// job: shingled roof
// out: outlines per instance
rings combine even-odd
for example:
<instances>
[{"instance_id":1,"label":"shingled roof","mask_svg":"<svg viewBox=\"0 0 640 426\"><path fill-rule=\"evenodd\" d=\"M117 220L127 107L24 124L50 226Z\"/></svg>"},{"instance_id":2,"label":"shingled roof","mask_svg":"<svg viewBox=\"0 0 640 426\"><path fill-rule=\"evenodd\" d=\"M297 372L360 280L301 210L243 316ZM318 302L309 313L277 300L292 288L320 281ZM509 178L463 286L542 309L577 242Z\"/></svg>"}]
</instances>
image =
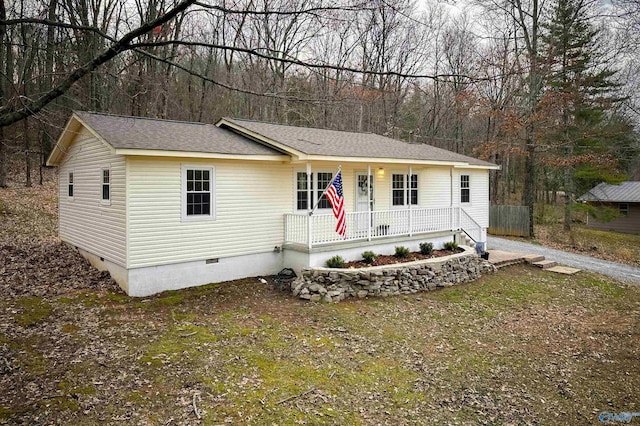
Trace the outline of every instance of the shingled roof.
<instances>
[{"instance_id":1,"label":"shingled roof","mask_svg":"<svg viewBox=\"0 0 640 426\"><path fill-rule=\"evenodd\" d=\"M338 157L391 158L396 159L450 162L458 162L471 165L490 167L496 165L488 162L442 149L426 144L407 143L376 134L332 130L276 124L241 119L223 118L217 125L239 129L245 129L308 155L316 155Z\"/></svg>"},{"instance_id":2,"label":"shingled roof","mask_svg":"<svg viewBox=\"0 0 640 426\"><path fill-rule=\"evenodd\" d=\"M213 153L247 155L283 155L276 150L211 124L127 116L90 112L75 111L74 114L115 149L134 149Z\"/></svg>"},{"instance_id":3,"label":"shingled roof","mask_svg":"<svg viewBox=\"0 0 640 426\"><path fill-rule=\"evenodd\" d=\"M578 199L581 201L619 202L628 203L635 202L640 203L640 181L627 181L617 185L609 184L605 183L601 183L583 195Z\"/></svg>"},{"instance_id":4,"label":"shingled roof","mask_svg":"<svg viewBox=\"0 0 640 426\"><path fill-rule=\"evenodd\" d=\"M280 161L288 156L304 160L369 161L376 158L382 161L406 163L416 162L496 168L494 164L424 144L407 143L372 133L361 133L284 125L240 119L223 118L216 125L210 124L118 115L92 112L75 111L49 158L47 164L56 165L64 155L65 148L82 125L86 126L121 155L180 155L197 156L199 152L204 156L251 156L255 159Z\"/></svg>"}]
</instances>

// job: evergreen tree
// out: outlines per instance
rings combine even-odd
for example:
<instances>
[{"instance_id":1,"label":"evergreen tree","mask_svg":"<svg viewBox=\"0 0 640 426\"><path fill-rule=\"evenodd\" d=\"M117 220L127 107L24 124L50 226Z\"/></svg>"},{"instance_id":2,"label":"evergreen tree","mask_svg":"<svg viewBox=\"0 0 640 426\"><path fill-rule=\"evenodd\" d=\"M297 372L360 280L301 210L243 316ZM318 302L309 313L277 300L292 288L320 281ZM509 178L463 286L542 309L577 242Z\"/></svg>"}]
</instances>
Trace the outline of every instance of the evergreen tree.
<instances>
[{"instance_id":1,"label":"evergreen tree","mask_svg":"<svg viewBox=\"0 0 640 426\"><path fill-rule=\"evenodd\" d=\"M546 93L547 111L553 116L546 137L555 148L557 157L554 162L562 168L565 196L564 229L570 230L573 198L576 191L586 189L575 187L578 182L612 181L620 177L616 175L617 164L612 154L612 145L619 136L620 127L615 125L613 106L623 99L614 96L619 86L612 80L615 73L606 63L602 63L602 49L598 42L598 31L589 23L588 4L583 0L557 0L551 20L547 25L543 41L545 45L545 62L547 66Z\"/></svg>"}]
</instances>

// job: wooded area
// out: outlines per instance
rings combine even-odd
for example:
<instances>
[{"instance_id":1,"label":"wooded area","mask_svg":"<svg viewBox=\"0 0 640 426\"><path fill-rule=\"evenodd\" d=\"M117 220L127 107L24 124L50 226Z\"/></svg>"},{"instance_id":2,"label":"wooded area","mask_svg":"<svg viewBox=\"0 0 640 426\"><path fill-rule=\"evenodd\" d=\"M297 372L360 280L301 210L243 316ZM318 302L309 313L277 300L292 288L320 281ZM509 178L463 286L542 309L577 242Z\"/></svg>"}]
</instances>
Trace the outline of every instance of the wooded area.
<instances>
[{"instance_id":1,"label":"wooded area","mask_svg":"<svg viewBox=\"0 0 640 426\"><path fill-rule=\"evenodd\" d=\"M161 0L17 0L0 3L0 186L6 186L8 179L31 185L33 172L42 165L72 109L213 123L222 116L242 117L298 125L373 132L416 143L425 143L492 161L503 167L492 174L491 199L494 204L533 204L560 190L567 194L567 218L574 198L599 182L640 178L640 144L636 128L640 120L640 1L620 0L604 4L591 0L477 0L462 4L375 0L201 0L169 1Z\"/></svg>"}]
</instances>

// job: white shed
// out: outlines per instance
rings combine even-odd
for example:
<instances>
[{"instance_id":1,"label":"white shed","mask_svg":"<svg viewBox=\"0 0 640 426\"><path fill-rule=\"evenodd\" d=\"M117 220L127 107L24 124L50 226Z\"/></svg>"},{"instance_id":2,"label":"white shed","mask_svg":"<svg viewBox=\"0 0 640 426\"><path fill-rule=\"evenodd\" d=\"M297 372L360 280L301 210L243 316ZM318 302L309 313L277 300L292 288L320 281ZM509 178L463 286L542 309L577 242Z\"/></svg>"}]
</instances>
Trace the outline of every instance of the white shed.
<instances>
[{"instance_id":1,"label":"white shed","mask_svg":"<svg viewBox=\"0 0 640 426\"><path fill-rule=\"evenodd\" d=\"M416 249L420 242L431 241L437 246L454 238L461 242L485 242L489 207L489 171L497 165L423 144L409 144L378 135L290 126L244 120L222 118L216 125L74 111L47 162L59 168L59 238L78 249L95 266L108 272L129 295L135 296L246 277L278 273L283 267L300 268L321 265L336 253L350 260L358 259L364 250L390 254L397 244ZM347 229L345 238L334 232L335 220L327 200L318 198L340 167L342 172ZM318 201L318 208L311 216L309 212Z\"/></svg>"}]
</instances>

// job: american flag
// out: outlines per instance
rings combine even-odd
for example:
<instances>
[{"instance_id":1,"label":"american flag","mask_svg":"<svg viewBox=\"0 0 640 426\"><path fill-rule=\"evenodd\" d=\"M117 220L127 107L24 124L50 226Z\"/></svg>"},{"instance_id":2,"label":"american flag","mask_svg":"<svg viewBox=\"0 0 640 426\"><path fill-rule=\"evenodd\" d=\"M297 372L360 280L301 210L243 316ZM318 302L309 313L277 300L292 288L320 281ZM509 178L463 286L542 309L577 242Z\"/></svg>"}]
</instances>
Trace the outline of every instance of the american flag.
<instances>
[{"instance_id":1,"label":"american flag","mask_svg":"<svg viewBox=\"0 0 640 426\"><path fill-rule=\"evenodd\" d=\"M344 202L343 189L341 176L341 172L339 171L326 192L326 195L332 206L332 210L334 215L338 221L336 228L336 232L346 239L346 224Z\"/></svg>"}]
</instances>

